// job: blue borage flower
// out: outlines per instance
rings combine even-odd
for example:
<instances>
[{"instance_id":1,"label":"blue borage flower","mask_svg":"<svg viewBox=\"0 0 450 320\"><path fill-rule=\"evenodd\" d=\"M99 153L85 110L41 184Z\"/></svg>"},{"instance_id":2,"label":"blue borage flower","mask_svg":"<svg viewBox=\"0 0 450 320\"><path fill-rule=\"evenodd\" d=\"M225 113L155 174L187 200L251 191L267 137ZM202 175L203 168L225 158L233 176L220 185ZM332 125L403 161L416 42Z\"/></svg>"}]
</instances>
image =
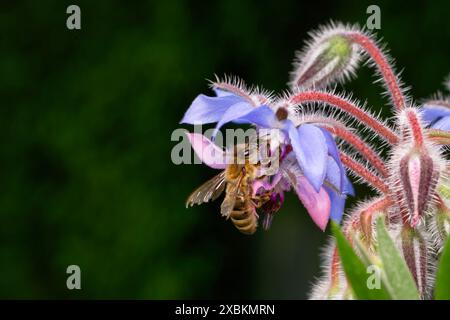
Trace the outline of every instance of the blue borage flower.
<instances>
[{"instance_id":1,"label":"blue borage flower","mask_svg":"<svg viewBox=\"0 0 450 320\"><path fill-rule=\"evenodd\" d=\"M289 146L293 151L298 169L294 174L298 179L290 182L302 202L315 222L321 229L325 228L329 218L340 222L342 217L347 195L354 195L353 187L347 177L339 156L339 152L332 136L327 130L312 124L305 123L297 126L288 118L288 110L281 106L274 111L268 103L262 103L251 95L242 96L215 88L216 97L212 97L201 94L196 97L182 119L181 123L197 125L216 123L212 136L213 140L221 126L230 122L252 124L259 128L278 129L286 136L285 147ZM279 182L287 184L278 178L276 183L272 182L264 187L271 190ZM278 199L284 199L283 191L281 187Z\"/></svg>"},{"instance_id":2,"label":"blue borage flower","mask_svg":"<svg viewBox=\"0 0 450 320\"><path fill-rule=\"evenodd\" d=\"M434 101L427 103L422 106L421 111L422 120L431 128L443 130L448 131L450 130L450 101Z\"/></svg>"},{"instance_id":3,"label":"blue borage flower","mask_svg":"<svg viewBox=\"0 0 450 320\"><path fill-rule=\"evenodd\" d=\"M311 124L303 124L297 128L290 119L284 119L280 120L272 109L267 105L255 105L254 103L236 95L216 89L217 97L211 97L202 94L196 97L182 119L181 123L194 124L200 124L217 123L212 136L214 138L220 128L225 124L229 122L242 123L251 123L261 128L278 129L288 136L302 171L313 186L317 192L322 185L326 173L327 159L327 155L329 151L336 161L340 163L339 157L333 139L329 139L328 135L324 134L325 131Z\"/></svg>"}]
</instances>

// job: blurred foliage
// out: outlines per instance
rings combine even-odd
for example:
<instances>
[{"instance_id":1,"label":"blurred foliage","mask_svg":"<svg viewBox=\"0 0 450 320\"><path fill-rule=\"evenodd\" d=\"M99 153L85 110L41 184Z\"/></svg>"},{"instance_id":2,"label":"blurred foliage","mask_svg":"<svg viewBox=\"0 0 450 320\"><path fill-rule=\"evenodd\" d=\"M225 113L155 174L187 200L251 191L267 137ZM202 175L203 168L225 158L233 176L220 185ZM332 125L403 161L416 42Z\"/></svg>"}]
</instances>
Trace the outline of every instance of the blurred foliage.
<instances>
[{"instance_id":1,"label":"blurred foliage","mask_svg":"<svg viewBox=\"0 0 450 320\"><path fill-rule=\"evenodd\" d=\"M315 227L294 195L290 195L269 232L261 231L251 238L241 235L218 215L219 202L185 210L184 201L191 190L215 173L200 166L176 166L171 163L170 150L176 144L169 138L193 98L200 92L208 93L206 80L225 73L239 75L249 83L279 91L284 89L295 50L300 49L308 31L331 19L365 24L367 2L333 1L251 1L233 0L217 2L173 1L3 1L0 5L1 132L0 181L0 298L305 298L312 280L319 271L319 249L328 237ZM411 84L415 97L425 97L442 88L442 80L450 70L449 52L448 1L381 2L382 30L378 33L387 40L406 84ZM362 100L368 99L378 113L386 102L368 68L358 70L360 78L346 87ZM71 264L80 265L82 272L82 291L66 290L66 267ZM71 4L80 5L82 14L82 29L74 32L66 28L66 7ZM361 199L368 189L358 188Z\"/></svg>"}]
</instances>

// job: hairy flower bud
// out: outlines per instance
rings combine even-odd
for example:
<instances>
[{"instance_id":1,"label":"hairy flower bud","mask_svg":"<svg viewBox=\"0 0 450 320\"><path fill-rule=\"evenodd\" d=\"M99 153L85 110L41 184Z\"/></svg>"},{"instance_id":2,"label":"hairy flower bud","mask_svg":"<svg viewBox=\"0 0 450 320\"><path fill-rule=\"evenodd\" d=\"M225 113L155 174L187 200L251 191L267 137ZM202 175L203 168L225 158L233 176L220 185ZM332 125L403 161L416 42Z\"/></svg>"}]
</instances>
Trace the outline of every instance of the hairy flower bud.
<instances>
[{"instance_id":1,"label":"hairy flower bud","mask_svg":"<svg viewBox=\"0 0 450 320\"><path fill-rule=\"evenodd\" d=\"M427 298L429 288L432 274L430 272L430 251L427 245L427 242L419 229L413 229L408 226L404 226L400 233L401 241L401 248L407 265L416 283L419 292L422 298Z\"/></svg>"},{"instance_id":2,"label":"hairy flower bud","mask_svg":"<svg viewBox=\"0 0 450 320\"><path fill-rule=\"evenodd\" d=\"M401 188L400 196L404 206L403 210L406 210L406 216L411 226L414 227L418 224L432 200L435 193L436 183L439 172L436 168L433 160L424 150L409 152L401 158L399 172Z\"/></svg>"},{"instance_id":3,"label":"hairy flower bud","mask_svg":"<svg viewBox=\"0 0 450 320\"><path fill-rule=\"evenodd\" d=\"M440 254L447 239L450 232L450 209L448 205L450 201L450 187L446 184L442 184L437 187L437 190L440 197L441 202L437 206L435 212L430 216L428 226L429 234L433 243L436 253Z\"/></svg>"},{"instance_id":4,"label":"hairy flower bud","mask_svg":"<svg viewBox=\"0 0 450 320\"><path fill-rule=\"evenodd\" d=\"M359 55L357 47L345 34L342 26L333 26L313 35L313 40L308 46L305 51L297 55L296 61L294 63L294 70L292 73L290 86L294 89L298 87L305 88L324 88L336 81L342 81L353 73L359 59Z\"/></svg>"}]
</instances>

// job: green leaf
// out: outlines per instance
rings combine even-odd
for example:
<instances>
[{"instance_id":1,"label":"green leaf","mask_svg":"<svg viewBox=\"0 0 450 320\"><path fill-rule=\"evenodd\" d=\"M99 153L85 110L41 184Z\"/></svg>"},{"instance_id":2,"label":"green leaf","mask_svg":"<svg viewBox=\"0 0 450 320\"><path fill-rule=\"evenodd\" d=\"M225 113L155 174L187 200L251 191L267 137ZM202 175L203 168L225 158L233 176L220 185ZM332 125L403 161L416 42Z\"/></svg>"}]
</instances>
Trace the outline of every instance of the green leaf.
<instances>
[{"instance_id":1,"label":"green leaf","mask_svg":"<svg viewBox=\"0 0 450 320\"><path fill-rule=\"evenodd\" d=\"M381 217L377 219L377 233L378 249L383 265L384 270L388 284L388 291L390 292L393 299L402 300L416 300L420 299L416 285L407 265L394 243L385 227L383 218Z\"/></svg>"},{"instance_id":2,"label":"green leaf","mask_svg":"<svg viewBox=\"0 0 450 320\"><path fill-rule=\"evenodd\" d=\"M335 236L341 261L347 278L357 298L363 300L387 300L391 298L382 286L380 289L370 289L367 283L369 276L367 269L367 267L356 254L341 231L339 226L333 222L332 225L332 229Z\"/></svg>"},{"instance_id":3,"label":"green leaf","mask_svg":"<svg viewBox=\"0 0 450 320\"><path fill-rule=\"evenodd\" d=\"M450 237L448 237L440 259L437 274L435 292L435 300L450 300Z\"/></svg>"}]
</instances>

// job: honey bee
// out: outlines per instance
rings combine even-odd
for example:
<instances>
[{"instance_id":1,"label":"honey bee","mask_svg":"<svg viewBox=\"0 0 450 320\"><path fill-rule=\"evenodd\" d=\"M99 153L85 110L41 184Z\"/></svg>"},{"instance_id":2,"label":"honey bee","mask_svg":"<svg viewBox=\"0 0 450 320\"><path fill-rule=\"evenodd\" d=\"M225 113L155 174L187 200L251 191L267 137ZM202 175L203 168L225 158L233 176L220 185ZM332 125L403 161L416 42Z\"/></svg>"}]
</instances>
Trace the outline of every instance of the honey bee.
<instances>
[{"instance_id":1,"label":"honey bee","mask_svg":"<svg viewBox=\"0 0 450 320\"><path fill-rule=\"evenodd\" d=\"M221 173L206 182L194 191L187 199L186 206L187 207L217 199L225 189L225 197L221 205L221 215L227 219L231 218L232 223L241 233L250 235L256 232L258 221L258 217L256 209L260 207L269 199L268 195L263 195L253 196L251 184L257 177L257 170L260 164L252 164L246 155L244 164L239 164L235 161L227 166ZM242 147L238 145L238 149Z\"/></svg>"}]
</instances>

